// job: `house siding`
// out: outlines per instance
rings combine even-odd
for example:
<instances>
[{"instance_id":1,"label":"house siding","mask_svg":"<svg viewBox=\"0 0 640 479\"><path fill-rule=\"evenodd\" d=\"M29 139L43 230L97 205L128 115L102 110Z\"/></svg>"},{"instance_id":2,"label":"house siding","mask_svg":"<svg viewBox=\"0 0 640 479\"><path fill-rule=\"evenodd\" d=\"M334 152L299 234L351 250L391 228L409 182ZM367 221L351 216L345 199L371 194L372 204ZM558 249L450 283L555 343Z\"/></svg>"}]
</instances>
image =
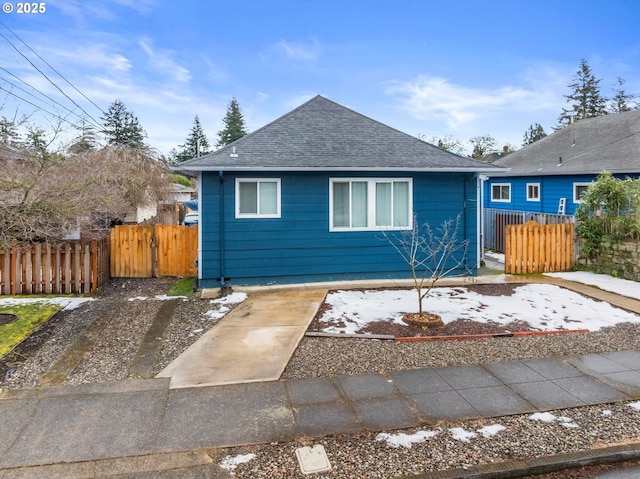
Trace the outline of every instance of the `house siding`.
<instances>
[{"instance_id":1,"label":"house siding","mask_svg":"<svg viewBox=\"0 0 640 479\"><path fill-rule=\"evenodd\" d=\"M559 198L566 198L566 205L565 214L573 215L580 203L573 202L573 183L593 182L597 175L588 175L562 176L535 176L513 177L493 177L485 182L485 207L496 209L554 214L558 213ZM507 202L491 201L491 188L493 184L511 184L511 201ZM540 201L527 201L527 187L528 183L538 183L540 187Z\"/></svg>"},{"instance_id":2,"label":"house siding","mask_svg":"<svg viewBox=\"0 0 640 479\"><path fill-rule=\"evenodd\" d=\"M221 275L230 285L275 284L352 279L410 278L410 270L380 231L329 232L329 179L339 177L382 178L413 178L413 212L421 223L427 222L433 227L439 227L446 219L453 219L460 213L464 213L460 236L470 240L465 269L456 272L475 274L477 262L477 198L475 173L383 173L377 174L334 172L281 172L250 173L224 172L221 186L219 173L202 172L200 280L202 287L216 287L221 285ZM235 178L262 178L281 178L281 218L235 218ZM220 221L222 207L224 222Z\"/></svg>"}]
</instances>

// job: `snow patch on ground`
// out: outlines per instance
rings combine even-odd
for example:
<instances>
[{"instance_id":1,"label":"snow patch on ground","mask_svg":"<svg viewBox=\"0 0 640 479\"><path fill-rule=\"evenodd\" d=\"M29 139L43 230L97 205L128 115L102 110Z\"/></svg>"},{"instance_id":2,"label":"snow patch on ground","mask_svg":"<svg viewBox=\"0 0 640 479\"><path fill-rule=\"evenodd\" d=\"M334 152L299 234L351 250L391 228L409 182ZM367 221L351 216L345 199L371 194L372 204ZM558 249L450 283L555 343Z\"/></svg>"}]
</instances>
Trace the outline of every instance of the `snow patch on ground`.
<instances>
[{"instance_id":1,"label":"snow patch on ground","mask_svg":"<svg viewBox=\"0 0 640 479\"><path fill-rule=\"evenodd\" d=\"M229 455L223 458L219 465L220 467L229 471L233 474L233 470L234 471L238 465L242 464L247 463L256 458L256 454L250 453L249 454L239 455Z\"/></svg>"},{"instance_id":2,"label":"snow patch on ground","mask_svg":"<svg viewBox=\"0 0 640 479\"><path fill-rule=\"evenodd\" d=\"M462 442L469 442L471 438L478 436L475 432L467 431L463 428L450 428L449 431L452 435L453 438Z\"/></svg>"},{"instance_id":3,"label":"snow patch on ground","mask_svg":"<svg viewBox=\"0 0 640 479\"><path fill-rule=\"evenodd\" d=\"M185 301L189 299L185 296L179 296L181 295L173 296L169 296L164 294L162 295L156 295L152 297L140 296L139 296L128 298L128 301L135 301L158 300L162 301L167 300L181 299Z\"/></svg>"},{"instance_id":4,"label":"snow patch on ground","mask_svg":"<svg viewBox=\"0 0 640 479\"><path fill-rule=\"evenodd\" d=\"M558 422L562 426L568 428L580 428L576 423L574 423L572 418L565 416L556 416L548 412L542 413L535 413L529 416L529 419L534 420L550 423L554 422Z\"/></svg>"},{"instance_id":5,"label":"snow patch on ground","mask_svg":"<svg viewBox=\"0 0 640 479\"><path fill-rule=\"evenodd\" d=\"M493 436L497 434L501 431L506 429L505 426L498 424L491 424L493 425L488 425L481 428L477 430L483 437L487 438Z\"/></svg>"},{"instance_id":6,"label":"snow patch on ground","mask_svg":"<svg viewBox=\"0 0 640 479\"><path fill-rule=\"evenodd\" d=\"M629 403L628 406L634 409L639 410L640 410L640 401L636 401L636 402Z\"/></svg>"},{"instance_id":7,"label":"snow patch on ground","mask_svg":"<svg viewBox=\"0 0 640 479\"><path fill-rule=\"evenodd\" d=\"M237 304L242 303L247 298L247 294L242 292L235 292L231 294L211 301L209 301L213 304L222 304L220 305Z\"/></svg>"},{"instance_id":8,"label":"snow patch on ground","mask_svg":"<svg viewBox=\"0 0 640 479\"><path fill-rule=\"evenodd\" d=\"M40 303L46 303L57 304L61 306L63 310L71 310L79 307L86 302L94 301L94 298L78 297L50 297L44 298L40 297L34 298L0 298L0 306L21 305Z\"/></svg>"},{"instance_id":9,"label":"snow patch on ground","mask_svg":"<svg viewBox=\"0 0 640 479\"><path fill-rule=\"evenodd\" d=\"M640 323L640 316L612 306L608 303L596 301L555 285L543 284L525 284L515 288L512 296L498 296L484 295L464 287L441 287L433 289L429 297L423 301L423 307L430 312L440 315L446 324L460 318L480 322L492 321L503 325L515 320L527 322L535 330L586 329L594 331L623 322ZM418 301L416 290L341 290L327 294L326 303L331 307L319 318L320 322L331 322L338 325L327 326L323 331L331 333L355 333L374 321L390 321L402 325L402 313L418 312Z\"/></svg>"},{"instance_id":10,"label":"snow patch on ground","mask_svg":"<svg viewBox=\"0 0 640 479\"><path fill-rule=\"evenodd\" d=\"M441 430L440 429L433 431L419 431L414 434L397 433L399 434L380 433L376 436L376 440L381 442L385 441L389 446L397 448L400 447L411 448L413 443L421 443L439 434Z\"/></svg>"}]
</instances>

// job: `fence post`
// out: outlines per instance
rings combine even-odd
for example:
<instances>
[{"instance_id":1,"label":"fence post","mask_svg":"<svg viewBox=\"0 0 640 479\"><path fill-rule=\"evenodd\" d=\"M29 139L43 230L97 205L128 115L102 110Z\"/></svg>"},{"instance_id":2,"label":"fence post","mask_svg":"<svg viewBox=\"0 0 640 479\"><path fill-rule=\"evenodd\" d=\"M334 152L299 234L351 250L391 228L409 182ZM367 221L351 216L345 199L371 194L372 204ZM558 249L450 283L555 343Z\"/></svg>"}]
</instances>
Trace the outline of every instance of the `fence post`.
<instances>
[{"instance_id":1,"label":"fence post","mask_svg":"<svg viewBox=\"0 0 640 479\"><path fill-rule=\"evenodd\" d=\"M155 224L151 226L151 255L152 277L158 277L157 258L158 254L157 241L156 226Z\"/></svg>"},{"instance_id":2,"label":"fence post","mask_svg":"<svg viewBox=\"0 0 640 479\"><path fill-rule=\"evenodd\" d=\"M12 247L10 251L11 251L10 256L10 290L12 295L17 294L17 261L18 251L17 247Z\"/></svg>"}]
</instances>

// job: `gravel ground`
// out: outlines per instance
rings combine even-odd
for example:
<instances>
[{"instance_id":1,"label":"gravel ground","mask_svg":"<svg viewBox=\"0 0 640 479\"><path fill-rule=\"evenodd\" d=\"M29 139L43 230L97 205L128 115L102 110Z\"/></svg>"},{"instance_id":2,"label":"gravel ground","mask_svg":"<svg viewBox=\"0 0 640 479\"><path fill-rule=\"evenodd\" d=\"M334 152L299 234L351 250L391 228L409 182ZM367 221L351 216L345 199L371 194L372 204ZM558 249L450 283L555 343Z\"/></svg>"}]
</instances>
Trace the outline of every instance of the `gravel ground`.
<instances>
[{"instance_id":1,"label":"gravel ground","mask_svg":"<svg viewBox=\"0 0 640 479\"><path fill-rule=\"evenodd\" d=\"M114 279L95 296L95 301L85 303L77 309L60 312L16 349L15 353L0 361L0 388L15 389L37 386L42 376L62 357L64 352L76 344L79 338L84 339L84 349L76 365L68 374L64 384L74 384L117 381L130 378L129 369L144 336L163 303L156 299L144 299L166 294L174 280L166 278L151 279ZM188 299L175 299L177 304L154 368L154 374L160 371L217 322L204 313L219 310L219 305L203 300L197 294Z\"/></svg>"},{"instance_id":2,"label":"gravel ground","mask_svg":"<svg viewBox=\"0 0 640 479\"><path fill-rule=\"evenodd\" d=\"M625 403L553 411L554 416L571 418L573 426L559 420L549 423L533 420L527 415L503 417L490 420L440 424L424 428L386 432L390 434L411 434L421 431L433 431L435 436L421 443L415 443L410 447L394 447L378 439L377 433L348 436L332 436L321 439L301 438L294 442L211 451L218 464L228 455L255 454L255 458L236 467L233 474L240 478L302 478L294 450L304 445L323 444L333 467L330 472L312 475L318 478L395 478L421 472L466 467L477 464L577 451L632 441L640 441L640 411ZM36 386L42 375L58 361L79 336L86 335L86 350L65 381L69 384L123 380L129 378L129 366L146 331L162 304L159 300L128 300L141 296L150 297L167 292L171 280L121 280L112 281L90 302L75 310L60 313L21 346L13 357L0 363L0 387L10 389ZM640 349L640 325L623 324L599 332L457 341L402 343L373 340L322 338L303 338L283 375L283 379L324 377L425 367L472 364L550 356L561 357L628 349ZM159 371L217 322L204 314L219 307L195 294L191 299L178 301L154 370ZM491 424L500 424L504 429L490 437L483 437L477 430ZM477 435L464 442L453 437L451 428L461 428ZM574 471L553 475L546 478L588 478L590 469L578 474Z\"/></svg>"}]
</instances>

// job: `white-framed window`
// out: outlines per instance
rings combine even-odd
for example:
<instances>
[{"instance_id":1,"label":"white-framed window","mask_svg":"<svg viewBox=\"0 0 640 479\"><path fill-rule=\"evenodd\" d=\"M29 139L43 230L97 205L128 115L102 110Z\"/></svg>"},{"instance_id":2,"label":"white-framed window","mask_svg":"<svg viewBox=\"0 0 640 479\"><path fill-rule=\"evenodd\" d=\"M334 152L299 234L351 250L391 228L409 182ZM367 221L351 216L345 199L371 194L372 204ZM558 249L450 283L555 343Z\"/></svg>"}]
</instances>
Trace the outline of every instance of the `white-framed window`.
<instances>
[{"instance_id":1,"label":"white-framed window","mask_svg":"<svg viewBox=\"0 0 640 479\"><path fill-rule=\"evenodd\" d=\"M280 218L281 214L281 183L279 178L236 178L235 188L236 192L235 199L235 204L236 218Z\"/></svg>"},{"instance_id":2,"label":"white-framed window","mask_svg":"<svg viewBox=\"0 0 640 479\"><path fill-rule=\"evenodd\" d=\"M527 201L540 201L540 183L527 183L526 186L526 197Z\"/></svg>"},{"instance_id":3,"label":"white-framed window","mask_svg":"<svg viewBox=\"0 0 640 479\"><path fill-rule=\"evenodd\" d=\"M511 183L495 183L491 185L491 200L495 202L511 202Z\"/></svg>"},{"instance_id":4,"label":"white-framed window","mask_svg":"<svg viewBox=\"0 0 640 479\"><path fill-rule=\"evenodd\" d=\"M581 198L587 190L592 184L591 182L573 182L573 203L581 203Z\"/></svg>"},{"instance_id":5,"label":"white-framed window","mask_svg":"<svg viewBox=\"0 0 640 479\"><path fill-rule=\"evenodd\" d=\"M330 199L330 231L362 231L366 230L411 229L413 220L412 201L412 178L331 178L329 195Z\"/></svg>"}]
</instances>

